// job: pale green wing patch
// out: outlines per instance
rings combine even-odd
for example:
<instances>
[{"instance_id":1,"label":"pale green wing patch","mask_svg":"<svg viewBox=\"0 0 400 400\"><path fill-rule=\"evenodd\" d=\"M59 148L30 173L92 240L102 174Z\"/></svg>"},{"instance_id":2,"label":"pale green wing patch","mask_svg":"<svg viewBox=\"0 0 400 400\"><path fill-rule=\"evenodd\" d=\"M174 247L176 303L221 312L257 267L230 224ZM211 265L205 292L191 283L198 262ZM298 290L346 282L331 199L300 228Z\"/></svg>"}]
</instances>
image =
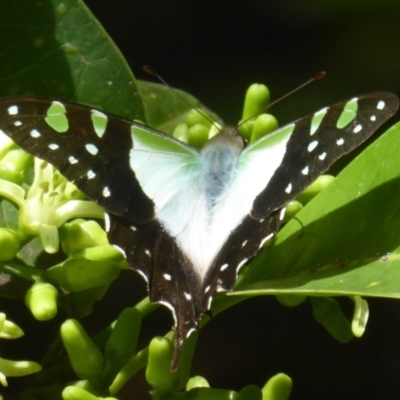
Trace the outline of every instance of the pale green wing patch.
<instances>
[{"instance_id":1,"label":"pale green wing patch","mask_svg":"<svg viewBox=\"0 0 400 400\"><path fill-rule=\"evenodd\" d=\"M336 125L338 129L342 129L352 122L356 117L357 116L358 106L358 98L354 98L349 101L346 104L338 120Z\"/></svg>"},{"instance_id":2,"label":"pale green wing patch","mask_svg":"<svg viewBox=\"0 0 400 400\"><path fill-rule=\"evenodd\" d=\"M66 132L69 128L68 119L66 115L66 108L61 102L57 101L53 101L47 112L47 116L45 118L46 123L57 132L62 133Z\"/></svg>"},{"instance_id":3,"label":"pale green wing patch","mask_svg":"<svg viewBox=\"0 0 400 400\"><path fill-rule=\"evenodd\" d=\"M175 139L170 136L154 130L140 124L136 124L131 126L131 132L133 139L135 150L144 150L176 153L194 157L198 156L198 151Z\"/></svg>"}]
</instances>

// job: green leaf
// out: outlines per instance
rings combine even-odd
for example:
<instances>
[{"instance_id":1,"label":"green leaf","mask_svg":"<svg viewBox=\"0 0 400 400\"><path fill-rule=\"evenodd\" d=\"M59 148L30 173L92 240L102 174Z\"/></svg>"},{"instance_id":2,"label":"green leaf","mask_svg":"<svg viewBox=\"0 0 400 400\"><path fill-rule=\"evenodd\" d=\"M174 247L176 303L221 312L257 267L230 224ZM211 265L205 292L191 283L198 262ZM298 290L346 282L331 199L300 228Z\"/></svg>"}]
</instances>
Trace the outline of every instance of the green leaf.
<instances>
[{"instance_id":1,"label":"green leaf","mask_svg":"<svg viewBox=\"0 0 400 400\"><path fill-rule=\"evenodd\" d=\"M319 194L280 231L272 246L264 250L242 276L233 295L238 294L245 295L289 293L316 295L347 295L376 296L400 298L400 209L399 205L400 191L398 148L400 137L400 123L390 129L370 146L345 169L328 188Z\"/></svg>"},{"instance_id":2,"label":"green leaf","mask_svg":"<svg viewBox=\"0 0 400 400\"><path fill-rule=\"evenodd\" d=\"M209 110L198 100L193 96L181 90L174 89L179 95L179 96L170 88L163 84L159 84L143 81L137 81L143 101L147 118L147 123L152 127L170 135L178 124L186 122L186 116L188 112L194 108L202 110L214 120L222 124L221 119Z\"/></svg>"},{"instance_id":3,"label":"green leaf","mask_svg":"<svg viewBox=\"0 0 400 400\"><path fill-rule=\"evenodd\" d=\"M134 77L126 61L110 38L81 0L51 0L39 1L14 0L2 4L0 16L0 73L1 79L0 96L23 94L53 97L62 100L71 100L102 108L106 111L131 119L139 119L145 122L145 115Z\"/></svg>"},{"instance_id":4,"label":"green leaf","mask_svg":"<svg viewBox=\"0 0 400 400\"><path fill-rule=\"evenodd\" d=\"M178 91L187 102L181 99L166 86L147 82L137 82L125 59L103 28L81 0L48 0L40 2L28 2L24 0L16 0L2 5L0 17L0 46L3 50L0 54L0 96L5 96L26 94L77 102L93 106L131 120L138 120L169 134L179 122L184 121L187 111L194 107L205 109L194 97L182 91Z\"/></svg>"}]
</instances>

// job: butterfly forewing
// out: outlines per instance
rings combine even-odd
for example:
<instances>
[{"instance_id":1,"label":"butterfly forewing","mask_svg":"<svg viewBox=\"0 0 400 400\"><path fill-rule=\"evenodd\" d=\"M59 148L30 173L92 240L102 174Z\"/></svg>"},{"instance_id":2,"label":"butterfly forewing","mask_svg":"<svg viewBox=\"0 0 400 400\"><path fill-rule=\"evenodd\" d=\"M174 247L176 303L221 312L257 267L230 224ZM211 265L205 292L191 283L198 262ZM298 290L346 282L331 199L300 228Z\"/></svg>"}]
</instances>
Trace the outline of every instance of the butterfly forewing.
<instances>
[{"instance_id":1,"label":"butterfly forewing","mask_svg":"<svg viewBox=\"0 0 400 400\"><path fill-rule=\"evenodd\" d=\"M150 221L153 216L153 201L146 196L129 164L129 152L133 146L131 132L132 122L93 110L88 107L67 103L53 102L45 99L29 98L10 98L0 102L0 129L25 150L55 166L62 174L77 185L81 191L109 212L123 217L136 223ZM102 120L103 124L94 129L95 118ZM139 128L144 130L149 128L137 124ZM51 111L56 106L57 112Z\"/></svg>"},{"instance_id":2,"label":"butterfly forewing","mask_svg":"<svg viewBox=\"0 0 400 400\"><path fill-rule=\"evenodd\" d=\"M265 187L256 198L253 205L252 216L256 218L263 218L284 205L296 196L332 165L337 159L353 150L368 138L397 111L399 102L397 97L391 93L377 92L359 96L347 101L340 102L300 119L293 124L293 130L287 143L285 152L280 164ZM252 148L245 149L245 157L251 157ZM267 146L270 138L260 139Z\"/></svg>"}]
</instances>

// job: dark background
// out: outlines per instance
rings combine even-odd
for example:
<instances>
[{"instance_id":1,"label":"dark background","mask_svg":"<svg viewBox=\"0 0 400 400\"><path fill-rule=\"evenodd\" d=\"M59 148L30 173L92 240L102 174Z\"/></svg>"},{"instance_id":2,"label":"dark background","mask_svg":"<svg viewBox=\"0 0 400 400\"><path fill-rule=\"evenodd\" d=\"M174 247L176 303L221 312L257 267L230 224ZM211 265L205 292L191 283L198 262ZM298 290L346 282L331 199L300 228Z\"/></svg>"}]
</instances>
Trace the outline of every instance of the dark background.
<instances>
[{"instance_id":1,"label":"dark background","mask_svg":"<svg viewBox=\"0 0 400 400\"><path fill-rule=\"evenodd\" d=\"M328 77L277 105L274 111L282 124L340 99L369 91L386 90L400 94L400 1L391 0L371 1L226 1L163 1L91 0L86 2L120 48L139 79L148 79L141 70L141 64L151 64L172 85L192 93L229 123L234 123L240 118L243 96L248 85L255 82L268 84L274 98L280 97L321 70L328 71ZM313 319L309 302L292 309L280 306L273 297L259 297L243 303L218 316L201 332L192 373L205 376L213 387L239 389L248 384L263 385L268 378L278 372L286 372L295 381L291 399L398 399L400 390L400 303L392 300L370 299L371 315L365 336L346 345L339 344ZM152 333L162 334L171 325L168 312L158 311L147 324ZM126 398L146 399L146 388L125 389ZM118 288L113 294L129 300L131 290ZM351 301L344 298L343 306L351 314ZM135 279L128 285L139 285L144 294L144 283Z\"/></svg>"}]
</instances>

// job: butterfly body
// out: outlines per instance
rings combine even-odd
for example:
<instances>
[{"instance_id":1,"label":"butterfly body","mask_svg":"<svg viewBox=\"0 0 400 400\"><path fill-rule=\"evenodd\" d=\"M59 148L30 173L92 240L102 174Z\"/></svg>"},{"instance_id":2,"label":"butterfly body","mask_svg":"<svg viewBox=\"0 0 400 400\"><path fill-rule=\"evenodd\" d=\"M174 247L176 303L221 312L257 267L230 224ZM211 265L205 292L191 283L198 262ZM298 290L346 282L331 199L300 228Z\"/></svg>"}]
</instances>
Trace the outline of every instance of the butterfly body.
<instances>
[{"instance_id":1,"label":"butterfly body","mask_svg":"<svg viewBox=\"0 0 400 400\"><path fill-rule=\"evenodd\" d=\"M223 131L212 139L199 151L169 136L145 126L81 105L27 97L19 97L0 100L0 134L6 134L24 149L54 165L88 197L104 208L107 219L106 229L110 243L117 247L126 257L130 265L147 280L150 300L163 304L172 310L176 327L175 352L172 366L176 369L183 341L198 324L201 315L209 309L213 292L232 290L239 269L257 254L262 245L278 231L286 204L310 184L336 160L356 147L365 140L398 109L398 98L390 93L377 92L340 102L300 119L245 147L244 142L235 130Z\"/></svg>"}]
</instances>

